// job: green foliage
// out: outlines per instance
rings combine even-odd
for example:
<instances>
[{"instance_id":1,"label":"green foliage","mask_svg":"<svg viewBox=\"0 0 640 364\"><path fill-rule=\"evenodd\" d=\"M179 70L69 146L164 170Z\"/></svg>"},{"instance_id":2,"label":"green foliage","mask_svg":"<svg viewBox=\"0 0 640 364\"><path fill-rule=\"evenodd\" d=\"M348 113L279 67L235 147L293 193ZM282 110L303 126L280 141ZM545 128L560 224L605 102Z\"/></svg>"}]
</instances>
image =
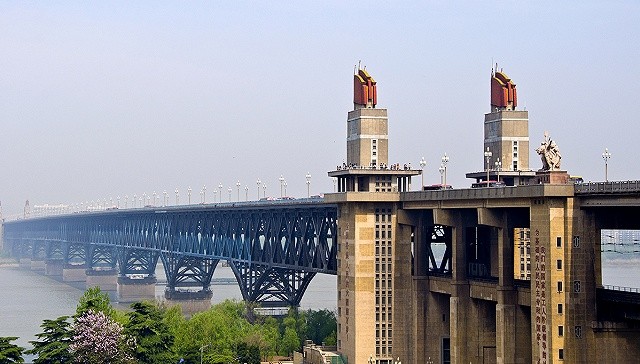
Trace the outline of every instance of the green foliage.
<instances>
[{"instance_id":1,"label":"green foliage","mask_svg":"<svg viewBox=\"0 0 640 364\"><path fill-rule=\"evenodd\" d=\"M44 320L41 326L43 332L36 335L39 341L29 341L34 347L24 353L38 355L33 364L59 364L70 363L72 360L72 356L69 350L69 346L72 334L68 320L69 316L62 316L54 320Z\"/></svg>"},{"instance_id":2,"label":"green foliage","mask_svg":"<svg viewBox=\"0 0 640 364\"><path fill-rule=\"evenodd\" d=\"M243 342L238 345L236 349L237 360L239 363L254 364L260 364L260 360L261 358L260 353L260 349L258 346L249 344Z\"/></svg>"},{"instance_id":3,"label":"green foliage","mask_svg":"<svg viewBox=\"0 0 640 364\"><path fill-rule=\"evenodd\" d=\"M0 337L0 364L24 363L24 359L22 357L22 353L24 352L24 348L10 342L17 339L17 337Z\"/></svg>"},{"instance_id":4,"label":"green foliage","mask_svg":"<svg viewBox=\"0 0 640 364\"><path fill-rule=\"evenodd\" d=\"M108 294L102 292L98 286L87 289L79 301L74 318L80 317L81 316L90 310L97 312L102 312L108 317L112 318L116 315L115 311L111 305Z\"/></svg>"},{"instance_id":5,"label":"green foliage","mask_svg":"<svg viewBox=\"0 0 640 364\"><path fill-rule=\"evenodd\" d=\"M164 318L165 311L154 304L149 302L138 302L131 305L133 311L128 314L128 321L124 329L124 333L135 339L137 345L133 355L141 363L154 364L171 363L176 361L176 357L172 351L174 340L174 335Z\"/></svg>"},{"instance_id":6,"label":"green foliage","mask_svg":"<svg viewBox=\"0 0 640 364\"><path fill-rule=\"evenodd\" d=\"M311 340L317 344L325 343L327 345L336 345L337 321L335 313L326 309L321 310L308 310L304 312L306 320L306 331L303 339Z\"/></svg>"}]
</instances>

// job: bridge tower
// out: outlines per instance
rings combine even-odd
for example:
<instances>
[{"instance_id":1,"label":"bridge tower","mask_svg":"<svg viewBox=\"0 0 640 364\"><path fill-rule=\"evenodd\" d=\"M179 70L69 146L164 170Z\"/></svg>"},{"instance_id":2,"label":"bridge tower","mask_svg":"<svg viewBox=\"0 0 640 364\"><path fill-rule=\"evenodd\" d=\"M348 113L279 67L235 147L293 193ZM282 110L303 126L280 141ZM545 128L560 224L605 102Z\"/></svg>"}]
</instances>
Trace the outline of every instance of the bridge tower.
<instances>
[{"instance_id":1,"label":"bridge tower","mask_svg":"<svg viewBox=\"0 0 640 364\"><path fill-rule=\"evenodd\" d=\"M410 344L402 334L402 330L410 330L411 319L394 314L398 307L410 301L411 263L394 261L395 252L399 249L409 250L410 229L399 228L396 222L400 192L409 191L411 177L420 174L421 170L412 170L409 164L388 164L388 121L386 109L377 108L377 83L365 69L358 69L354 76L354 109L347 114L347 161L328 174L338 180L338 193L325 195L326 202L338 204L338 232L340 237L337 256L338 286L338 349L350 363L391 363L396 356L408 358L404 353L409 350Z\"/></svg>"},{"instance_id":2,"label":"bridge tower","mask_svg":"<svg viewBox=\"0 0 640 364\"><path fill-rule=\"evenodd\" d=\"M517 97L516 84L502 70L498 70L497 67L491 71L490 90L490 112L484 115L484 137L483 150L491 152L489 163L489 178L494 181L499 179L509 185L523 185L530 179L534 177L535 173L529 169L529 142L528 111L517 109ZM468 173L466 178L474 178L478 183L487 179L486 160L483 160L483 171ZM496 165L499 161L500 166Z\"/></svg>"}]
</instances>

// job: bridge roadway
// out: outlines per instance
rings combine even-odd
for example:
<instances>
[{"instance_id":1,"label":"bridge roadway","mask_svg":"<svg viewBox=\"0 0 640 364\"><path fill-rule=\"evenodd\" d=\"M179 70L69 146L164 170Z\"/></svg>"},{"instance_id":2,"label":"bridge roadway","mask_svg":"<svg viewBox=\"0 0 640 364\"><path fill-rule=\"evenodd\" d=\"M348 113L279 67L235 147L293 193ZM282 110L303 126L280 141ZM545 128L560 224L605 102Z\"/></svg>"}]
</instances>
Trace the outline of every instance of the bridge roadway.
<instances>
[{"instance_id":1,"label":"bridge roadway","mask_svg":"<svg viewBox=\"0 0 640 364\"><path fill-rule=\"evenodd\" d=\"M86 212L4 222L4 240L14 257L41 263L52 274L61 274L74 269L86 271L87 281L100 282L103 276L118 276L118 290L126 286L139 287L155 283L155 266L160 258L167 277L167 300L198 299L205 301L211 297L210 286L213 273L219 260L226 260L234 272L244 299L266 306L298 305L310 281L317 273L336 274L336 238L337 210L335 205L323 203L322 199L306 199L227 203L164 207L148 207L123 210L115 209L97 212ZM126 297L127 288L122 290Z\"/></svg>"}]
</instances>

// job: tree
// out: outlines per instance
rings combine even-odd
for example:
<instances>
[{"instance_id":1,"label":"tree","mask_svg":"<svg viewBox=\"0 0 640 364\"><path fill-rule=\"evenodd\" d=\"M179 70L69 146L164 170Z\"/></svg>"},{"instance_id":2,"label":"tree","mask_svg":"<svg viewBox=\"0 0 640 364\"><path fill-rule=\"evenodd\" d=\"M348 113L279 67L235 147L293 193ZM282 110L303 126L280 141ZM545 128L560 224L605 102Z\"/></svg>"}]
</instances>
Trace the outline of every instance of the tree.
<instances>
[{"instance_id":1,"label":"tree","mask_svg":"<svg viewBox=\"0 0 640 364\"><path fill-rule=\"evenodd\" d=\"M29 341L34 347L24 353L38 355L33 364L63 364L72 362L72 356L69 350L69 346L72 336L68 320L69 316L62 316L54 320L45 320L41 326L45 331L36 335L40 341Z\"/></svg>"},{"instance_id":2,"label":"tree","mask_svg":"<svg viewBox=\"0 0 640 364\"><path fill-rule=\"evenodd\" d=\"M72 342L69 347L71 352L74 356L77 363L88 364L116 364L133 363L134 359L132 353L135 348L135 342L122 333L123 329L121 325L109 317L103 312L97 312L90 310L78 317L72 326L73 330L73 335Z\"/></svg>"},{"instance_id":3,"label":"tree","mask_svg":"<svg viewBox=\"0 0 640 364\"><path fill-rule=\"evenodd\" d=\"M79 301L76 312L75 318L79 317L89 311L98 312L103 312L107 316L111 318L115 317L115 311L111 305L108 294L102 292L98 286L87 289Z\"/></svg>"},{"instance_id":4,"label":"tree","mask_svg":"<svg viewBox=\"0 0 640 364\"><path fill-rule=\"evenodd\" d=\"M136 347L133 355L141 363L155 364L174 363L177 356L172 352L174 340L174 336L168 325L164 320L164 311L154 304L149 302L138 302L131 305L133 311L128 314L129 319L123 332L136 340Z\"/></svg>"},{"instance_id":5,"label":"tree","mask_svg":"<svg viewBox=\"0 0 640 364\"><path fill-rule=\"evenodd\" d=\"M10 342L17 339L17 337L0 337L0 364L24 363L24 359L22 357L22 353L24 352L24 348Z\"/></svg>"},{"instance_id":6,"label":"tree","mask_svg":"<svg viewBox=\"0 0 640 364\"><path fill-rule=\"evenodd\" d=\"M317 344L325 343L330 346L332 340L331 336L337 332L337 321L335 313L326 309L320 310L309 310L305 311L306 325L306 333L302 336L306 339L311 340ZM335 342L333 342L334 346Z\"/></svg>"}]
</instances>

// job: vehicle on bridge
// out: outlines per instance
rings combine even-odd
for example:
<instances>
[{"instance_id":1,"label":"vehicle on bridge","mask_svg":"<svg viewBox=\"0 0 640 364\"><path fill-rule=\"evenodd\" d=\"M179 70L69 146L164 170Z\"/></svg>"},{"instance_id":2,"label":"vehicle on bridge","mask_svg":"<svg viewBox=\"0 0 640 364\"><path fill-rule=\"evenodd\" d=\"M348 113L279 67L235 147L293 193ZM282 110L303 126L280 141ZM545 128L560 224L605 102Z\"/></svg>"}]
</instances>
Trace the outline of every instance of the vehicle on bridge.
<instances>
[{"instance_id":1,"label":"vehicle on bridge","mask_svg":"<svg viewBox=\"0 0 640 364\"><path fill-rule=\"evenodd\" d=\"M501 181L490 180L488 181L482 181L471 184L471 188L477 188L496 187L505 187L506 185L505 183Z\"/></svg>"}]
</instances>

